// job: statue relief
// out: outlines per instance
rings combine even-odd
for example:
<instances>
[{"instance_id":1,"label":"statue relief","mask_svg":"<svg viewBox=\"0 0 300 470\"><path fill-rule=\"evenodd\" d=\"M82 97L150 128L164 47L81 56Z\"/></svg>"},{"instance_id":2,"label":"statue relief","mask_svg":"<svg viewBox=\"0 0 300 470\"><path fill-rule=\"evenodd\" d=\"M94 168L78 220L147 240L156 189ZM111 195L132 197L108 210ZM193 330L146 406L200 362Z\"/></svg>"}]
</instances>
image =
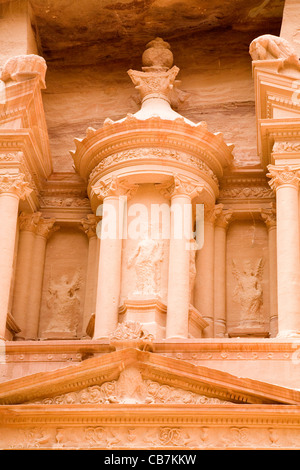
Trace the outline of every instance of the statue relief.
<instances>
[{"instance_id":1,"label":"statue relief","mask_svg":"<svg viewBox=\"0 0 300 470\"><path fill-rule=\"evenodd\" d=\"M261 309L263 302L262 273L263 275L263 260L261 257L256 263L251 263L250 259L244 261L242 270L239 271L234 260L232 260L233 266L233 274L237 282L237 284L234 290L233 299L240 304L241 308L240 315L240 327L246 327L253 326L256 324L261 324Z\"/></svg>"},{"instance_id":2,"label":"statue relief","mask_svg":"<svg viewBox=\"0 0 300 470\"><path fill-rule=\"evenodd\" d=\"M163 258L163 252L162 243L154 239L146 238L139 241L136 249L128 261L128 268L134 266L136 274L136 290L134 291L134 295L145 295L147 296L152 295L156 296L159 292L160 284L160 269Z\"/></svg>"},{"instance_id":3,"label":"statue relief","mask_svg":"<svg viewBox=\"0 0 300 470\"><path fill-rule=\"evenodd\" d=\"M79 292L82 279L79 271L76 271L72 278L66 275L63 275L58 282L50 278L47 300L46 304L49 312L49 322L42 336L53 337L76 337L79 320L80 310L80 301Z\"/></svg>"}]
</instances>

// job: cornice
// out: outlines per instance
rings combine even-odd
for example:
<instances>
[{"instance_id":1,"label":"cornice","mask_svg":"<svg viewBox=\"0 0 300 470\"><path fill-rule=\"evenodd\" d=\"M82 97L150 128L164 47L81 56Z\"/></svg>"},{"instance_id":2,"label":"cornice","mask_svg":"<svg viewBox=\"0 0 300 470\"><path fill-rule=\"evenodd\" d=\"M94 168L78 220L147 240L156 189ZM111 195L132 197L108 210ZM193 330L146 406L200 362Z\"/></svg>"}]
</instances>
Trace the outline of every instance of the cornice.
<instances>
[{"instance_id":1,"label":"cornice","mask_svg":"<svg viewBox=\"0 0 300 470\"><path fill-rule=\"evenodd\" d=\"M116 122L106 120L103 127L98 130L88 129L87 136L81 140L75 139L76 151L71 152L78 172L86 181L92 170L105 158L122 151L140 148L157 148L170 149L187 153L205 162L218 177L222 176L223 168L229 165L233 159L231 152L232 146L226 145L221 134L213 134L207 131L205 122L194 126L188 125L182 117L172 121L154 117L144 120L140 120L129 114L124 120Z\"/></svg>"},{"instance_id":2,"label":"cornice","mask_svg":"<svg viewBox=\"0 0 300 470\"><path fill-rule=\"evenodd\" d=\"M45 118L41 90L41 86L43 86L43 79L34 66L30 73L35 77L23 79L20 81L13 81L9 80L3 92L5 97L5 104L0 107L0 151L13 149L16 150L23 150L25 155L28 168L31 173L37 187L40 189L44 179L48 177L52 171L52 163L49 143L47 126ZM37 58L43 62L43 67L45 67L44 60L39 57ZM24 56L27 61L29 56ZM21 69L18 73L22 75Z\"/></svg>"}]
</instances>

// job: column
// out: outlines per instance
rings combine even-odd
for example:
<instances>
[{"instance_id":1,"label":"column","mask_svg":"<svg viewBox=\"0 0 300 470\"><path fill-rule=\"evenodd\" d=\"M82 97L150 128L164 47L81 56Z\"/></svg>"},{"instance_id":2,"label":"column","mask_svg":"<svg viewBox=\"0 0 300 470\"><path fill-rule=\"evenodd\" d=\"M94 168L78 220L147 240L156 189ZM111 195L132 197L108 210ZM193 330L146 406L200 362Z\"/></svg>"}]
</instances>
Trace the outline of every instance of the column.
<instances>
[{"instance_id":1,"label":"column","mask_svg":"<svg viewBox=\"0 0 300 470\"><path fill-rule=\"evenodd\" d=\"M270 337L276 337L278 330L277 291L277 250L276 217L276 211L275 206L269 209L265 209L261 210L261 216L265 223L268 230L268 237L269 259L269 280L270 298L269 296L270 308L269 310L270 314Z\"/></svg>"},{"instance_id":2,"label":"column","mask_svg":"<svg viewBox=\"0 0 300 470\"><path fill-rule=\"evenodd\" d=\"M214 225L216 217L222 212L222 205L213 207L205 207L204 214L204 243L202 249L198 251L196 259L196 270L197 272L195 294L195 306L199 311L208 324L208 325L203 332L205 337L214 337L214 247L215 249Z\"/></svg>"},{"instance_id":3,"label":"column","mask_svg":"<svg viewBox=\"0 0 300 470\"><path fill-rule=\"evenodd\" d=\"M21 199L25 199L31 192L29 185L25 180L23 174L2 174L0 177L0 212L1 216L0 239L0 327L0 338L4 339L5 335L11 282L13 269L13 263L15 243L19 201Z\"/></svg>"},{"instance_id":4,"label":"column","mask_svg":"<svg viewBox=\"0 0 300 470\"><path fill-rule=\"evenodd\" d=\"M41 216L41 212L31 213L27 213L23 212L19 218L19 237L16 270L13 297L12 314L17 324L22 331L16 335L16 339L23 340L25 339L25 328L28 311L28 301L32 286L31 268L33 263L33 252L35 241L35 231L39 220Z\"/></svg>"},{"instance_id":5,"label":"column","mask_svg":"<svg viewBox=\"0 0 300 470\"><path fill-rule=\"evenodd\" d=\"M214 337L225 337L227 329L226 324L226 235L228 224L232 216L233 212L229 210L222 210L216 218L215 227L214 259Z\"/></svg>"},{"instance_id":6,"label":"column","mask_svg":"<svg viewBox=\"0 0 300 470\"><path fill-rule=\"evenodd\" d=\"M88 258L86 279L86 283L84 305L84 309L82 331L83 336L87 335L86 334L86 329L91 316L95 312L96 295L97 279L98 257L98 240L96 230L97 224L99 220L94 214L88 214L86 219L82 219L81 222L83 231L85 232L88 238Z\"/></svg>"},{"instance_id":7,"label":"column","mask_svg":"<svg viewBox=\"0 0 300 470\"><path fill-rule=\"evenodd\" d=\"M269 172L268 176L272 178L269 183L272 188L276 190L277 224L277 275L278 297L278 337L300 337L300 260L299 237L299 216L298 201L299 179L299 170L289 166L279 167L268 165Z\"/></svg>"},{"instance_id":8,"label":"column","mask_svg":"<svg viewBox=\"0 0 300 470\"><path fill-rule=\"evenodd\" d=\"M60 228L59 226L55 226L55 218L48 219L40 218L35 231L35 237L33 255L33 260L30 277L30 282L33 288L31 288L27 306L27 313L25 327L25 339L30 340L37 340L38 335L40 308L42 293L42 288L44 272L45 258L47 241L52 234Z\"/></svg>"},{"instance_id":9,"label":"column","mask_svg":"<svg viewBox=\"0 0 300 470\"><path fill-rule=\"evenodd\" d=\"M192 231L192 199L196 196L203 190L203 186L199 184L175 175L173 183L169 187L165 187L165 196L171 197L171 227L169 253L168 287L167 306L166 338L188 338L189 322L190 292L189 282L190 278L189 272L190 268L190 249L195 247L191 247Z\"/></svg>"},{"instance_id":10,"label":"column","mask_svg":"<svg viewBox=\"0 0 300 470\"><path fill-rule=\"evenodd\" d=\"M123 232L124 208L125 199L132 196L139 186L120 181L115 177L106 183L102 182L96 184L93 188L94 193L103 201L100 250L97 287L95 317L94 339L106 338L116 329L118 322L119 303L121 279L122 245Z\"/></svg>"}]
</instances>

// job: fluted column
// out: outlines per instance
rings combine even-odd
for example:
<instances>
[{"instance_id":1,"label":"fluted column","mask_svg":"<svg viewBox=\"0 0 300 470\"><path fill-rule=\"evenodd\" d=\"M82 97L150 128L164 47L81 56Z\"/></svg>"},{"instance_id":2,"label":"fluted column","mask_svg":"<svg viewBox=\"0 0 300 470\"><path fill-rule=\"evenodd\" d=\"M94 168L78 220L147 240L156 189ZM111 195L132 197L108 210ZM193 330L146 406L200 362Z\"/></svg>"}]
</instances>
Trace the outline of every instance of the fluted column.
<instances>
[{"instance_id":1,"label":"fluted column","mask_svg":"<svg viewBox=\"0 0 300 470\"><path fill-rule=\"evenodd\" d=\"M48 219L40 218L35 229L35 236L33 254L33 261L31 269L30 280L31 283L34 288L30 289L30 294L28 300L25 331L25 339L30 340L34 340L38 338L39 319L44 271L46 249L47 241L52 234L60 228L55 225L55 218Z\"/></svg>"},{"instance_id":2,"label":"fluted column","mask_svg":"<svg viewBox=\"0 0 300 470\"><path fill-rule=\"evenodd\" d=\"M16 335L16 339L25 339L26 333L26 324L28 312L28 302L31 289L32 284L31 269L34 262L33 252L35 243L35 231L39 220L41 216L41 212L31 213L23 213L19 216L19 238L16 269L13 298L12 314L17 324L22 331Z\"/></svg>"},{"instance_id":3,"label":"fluted column","mask_svg":"<svg viewBox=\"0 0 300 470\"><path fill-rule=\"evenodd\" d=\"M24 199L30 194L31 190L28 183L26 182L23 174L2 174L0 177L0 212L1 216L0 237L0 338L4 339L5 334L9 300L12 275L16 233L17 222L18 214L19 200Z\"/></svg>"},{"instance_id":4,"label":"fluted column","mask_svg":"<svg viewBox=\"0 0 300 470\"><path fill-rule=\"evenodd\" d=\"M269 314L270 322L270 337L276 337L278 330L278 319L277 296L277 245L276 222L276 209L273 207L269 209L264 209L260 212L268 230L269 263L269 284L270 294L269 298L270 306Z\"/></svg>"},{"instance_id":5,"label":"fluted column","mask_svg":"<svg viewBox=\"0 0 300 470\"><path fill-rule=\"evenodd\" d=\"M163 194L171 199L171 227L169 253L168 287L167 306L166 338L188 338L190 297L189 275L190 265L190 249L193 248L190 243L192 236L192 199L196 196L203 190L203 186L199 184L175 175L174 180L169 186L161 185L165 190Z\"/></svg>"},{"instance_id":6,"label":"fluted column","mask_svg":"<svg viewBox=\"0 0 300 470\"><path fill-rule=\"evenodd\" d=\"M100 250L98 275L96 301L94 334L94 339L105 338L109 336L116 328L118 323L118 317L121 277L122 247L124 211L125 198L130 197L139 186L119 181L116 177L108 181L107 183L101 182L93 186L93 191L103 202Z\"/></svg>"},{"instance_id":7,"label":"fluted column","mask_svg":"<svg viewBox=\"0 0 300 470\"><path fill-rule=\"evenodd\" d=\"M226 334L226 261L226 235L229 221L232 217L233 212L228 210L226 211L222 210L219 212L218 210L215 225L214 261L214 337L224 337Z\"/></svg>"},{"instance_id":8,"label":"fluted column","mask_svg":"<svg viewBox=\"0 0 300 470\"><path fill-rule=\"evenodd\" d=\"M300 260L299 237L299 214L298 201L299 179L299 170L289 166L279 167L268 165L269 172L268 176L272 178L269 182L271 187L276 190L277 224L277 267L278 299L278 337L300 337Z\"/></svg>"},{"instance_id":9,"label":"fluted column","mask_svg":"<svg viewBox=\"0 0 300 470\"><path fill-rule=\"evenodd\" d=\"M82 331L83 336L86 335L86 329L91 316L95 312L96 296L97 279L98 257L98 240L96 231L98 219L94 214L88 214L86 219L81 220L82 229L87 235L89 244L88 249L88 259L87 266L86 283L84 305L84 309Z\"/></svg>"},{"instance_id":10,"label":"fluted column","mask_svg":"<svg viewBox=\"0 0 300 470\"><path fill-rule=\"evenodd\" d=\"M195 306L199 311L208 324L204 331L204 337L214 337L214 251L215 245L214 234L215 228L214 226L216 218L222 211L222 205L211 207L205 207L204 214L204 243L202 248L198 251L196 259L196 271L197 269L195 296Z\"/></svg>"}]
</instances>

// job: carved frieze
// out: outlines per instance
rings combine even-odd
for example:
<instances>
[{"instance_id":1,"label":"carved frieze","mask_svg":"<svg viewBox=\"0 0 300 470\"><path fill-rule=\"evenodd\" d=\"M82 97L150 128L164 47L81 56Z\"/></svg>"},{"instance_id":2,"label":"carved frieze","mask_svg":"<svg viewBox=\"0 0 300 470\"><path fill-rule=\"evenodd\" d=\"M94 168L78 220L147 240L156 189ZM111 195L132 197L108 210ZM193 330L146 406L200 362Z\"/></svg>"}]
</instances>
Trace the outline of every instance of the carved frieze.
<instances>
[{"instance_id":1,"label":"carved frieze","mask_svg":"<svg viewBox=\"0 0 300 470\"><path fill-rule=\"evenodd\" d=\"M208 423L204 425L183 426L179 424L172 424L144 426L128 425L79 425L58 426L42 425L36 426L22 426L17 429L6 427L1 428L0 444L2 449L121 449L153 449L157 448L176 449L253 449L298 449L300 444L300 432L298 427L291 429L284 426L276 428L270 423L253 426L245 421L243 424L231 424L225 423L218 425Z\"/></svg>"},{"instance_id":2,"label":"carved frieze","mask_svg":"<svg viewBox=\"0 0 300 470\"><path fill-rule=\"evenodd\" d=\"M95 168L90 175L90 181L93 181L94 178L98 173L121 163L148 160L146 161L166 160L170 162L176 162L188 165L201 171L214 180L215 183L218 184L218 179L214 173L205 162L195 156L186 154L186 153L170 149L158 148L155 147L151 148L145 148L131 149L116 153L104 158Z\"/></svg>"},{"instance_id":3,"label":"carved frieze","mask_svg":"<svg viewBox=\"0 0 300 470\"><path fill-rule=\"evenodd\" d=\"M90 202L88 198L70 197L48 196L42 196L44 197L40 198L40 203L42 207L68 208L89 208L90 206Z\"/></svg>"},{"instance_id":4,"label":"carved frieze","mask_svg":"<svg viewBox=\"0 0 300 470\"><path fill-rule=\"evenodd\" d=\"M270 189L266 187L262 186L238 186L236 187L226 187L221 189L219 195L219 199L245 199L252 198L256 199L265 198L275 198L274 192Z\"/></svg>"},{"instance_id":5,"label":"carved frieze","mask_svg":"<svg viewBox=\"0 0 300 470\"><path fill-rule=\"evenodd\" d=\"M294 152L299 152L300 150L300 142L296 141L278 141L274 143L272 150L273 153Z\"/></svg>"}]
</instances>

